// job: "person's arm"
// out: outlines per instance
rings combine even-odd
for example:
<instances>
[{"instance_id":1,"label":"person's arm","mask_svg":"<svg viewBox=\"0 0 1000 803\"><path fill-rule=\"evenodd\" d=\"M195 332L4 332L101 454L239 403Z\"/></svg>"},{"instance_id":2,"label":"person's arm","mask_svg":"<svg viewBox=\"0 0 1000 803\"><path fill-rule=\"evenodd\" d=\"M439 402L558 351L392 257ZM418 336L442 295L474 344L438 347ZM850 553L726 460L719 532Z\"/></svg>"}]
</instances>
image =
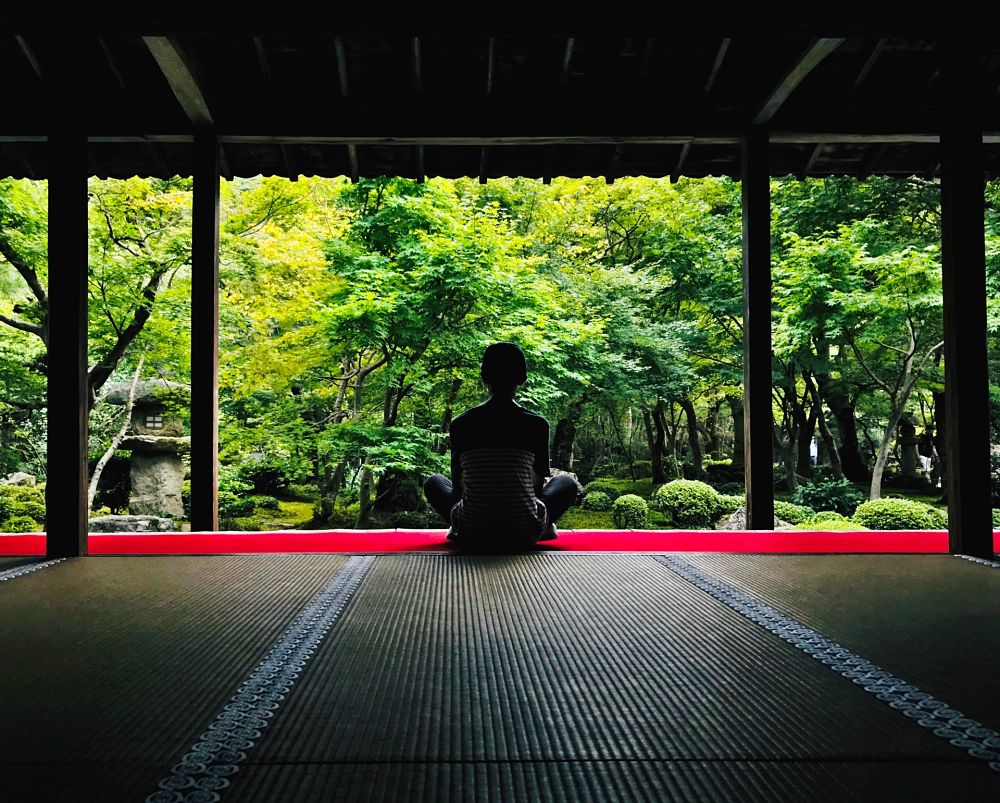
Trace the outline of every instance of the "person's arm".
<instances>
[{"instance_id":1,"label":"person's arm","mask_svg":"<svg viewBox=\"0 0 1000 803\"><path fill-rule=\"evenodd\" d=\"M451 477L454 490L461 495L462 492L462 474L460 445L455 442L461 440L456 438L456 435L453 427L449 433L449 437L451 448Z\"/></svg>"}]
</instances>

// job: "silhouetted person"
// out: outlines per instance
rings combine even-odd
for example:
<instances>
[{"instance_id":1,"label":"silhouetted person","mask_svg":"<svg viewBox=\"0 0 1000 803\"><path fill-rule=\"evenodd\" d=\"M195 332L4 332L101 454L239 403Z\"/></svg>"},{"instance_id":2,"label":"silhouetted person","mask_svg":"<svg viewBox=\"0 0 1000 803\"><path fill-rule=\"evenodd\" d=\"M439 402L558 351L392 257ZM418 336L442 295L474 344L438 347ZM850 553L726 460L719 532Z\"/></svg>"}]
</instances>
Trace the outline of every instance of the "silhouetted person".
<instances>
[{"instance_id":1,"label":"silhouetted person","mask_svg":"<svg viewBox=\"0 0 1000 803\"><path fill-rule=\"evenodd\" d=\"M571 476L559 475L544 483L549 473L549 425L545 418L523 408L514 401L515 392L527 379L526 361L522 351L515 343L501 342L488 347L483 356L481 376L490 393L488 400L456 417L450 427L452 480L441 474L432 475L424 484L425 495L432 506L451 526L448 537L464 546L512 549L530 548L538 540L550 540L556 537L555 521L576 501L577 485Z\"/></svg>"}]
</instances>

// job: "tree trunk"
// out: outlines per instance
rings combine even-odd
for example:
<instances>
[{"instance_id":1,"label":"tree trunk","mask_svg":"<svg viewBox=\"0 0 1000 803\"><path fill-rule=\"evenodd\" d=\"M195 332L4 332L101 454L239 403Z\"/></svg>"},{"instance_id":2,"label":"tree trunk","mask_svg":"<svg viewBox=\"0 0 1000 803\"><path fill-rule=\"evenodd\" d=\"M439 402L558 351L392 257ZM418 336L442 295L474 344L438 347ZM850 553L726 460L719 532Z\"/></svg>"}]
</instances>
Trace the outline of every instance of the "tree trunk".
<instances>
[{"instance_id":1,"label":"tree trunk","mask_svg":"<svg viewBox=\"0 0 1000 803\"><path fill-rule=\"evenodd\" d=\"M655 434L651 451L651 462L653 483L664 483L668 481L663 463L667 427L664 414L664 403L662 399L658 399L655 407L652 412L652 416Z\"/></svg>"},{"instance_id":2,"label":"tree trunk","mask_svg":"<svg viewBox=\"0 0 1000 803\"><path fill-rule=\"evenodd\" d=\"M861 452L854 406L840 382L827 376L819 375L817 379L822 397L836 420L840 436L839 456L843 475L852 481L861 482L866 481L869 476L867 464Z\"/></svg>"},{"instance_id":3,"label":"tree trunk","mask_svg":"<svg viewBox=\"0 0 1000 803\"><path fill-rule=\"evenodd\" d=\"M817 424L826 449L826 455L829 460L834 479L839 479L844 477L838 448L833 434L830 430L822 409L822 402L817 388L811 377L807 376L806 381L813 404L813 408L818 411Z\"/></svg>"},{"instance_id":4,"label":"tree trunk","mask_svg":"<svg viewBox=\"0 0 1000 803\"><path fill-rule=\"evenodd\" d=\"M440 430L443 434L449 432L451 422L453 418L453 407L463 382L462 378L454 378L447 396Z\"/></svg>"},{"instance_id":5,"label":"tree trunk","mask_svg":"<svg viewBox=\"0 0 1000 803\"><path fill-rule=\"evenodd\" d=\"M732 462L732 466L734 470L743 470L745 466L745 451L744 408L742 398L738 399L730 398L728 400L731 415L733 419L734 439Z\"/></svg>"},{"instance_id":6,"label":"tree trunk","mask_svg":"<svg viewBox=\"0 0 1000 803\"><path fill-rule=\"evenodd\" d=\"M124 411L124 417L122 425L117 434L112 438L109 447L99 460L92 475L88 491L88 511L92 509L100 478L105 467L124 438L130 424L136 388L139 380L144 360L144 355L140 359L132 380Z\"/></svg>"},{"instance_id":7,"label":"tree trunk","mask_svg":"<svg viewBox=\"0 0 1000 803\"><path fill-rule=\"evenodd\" d=\"M703 455L698 430L698 425L695 408L690 399L684 398L679 402L686 416L688 435L688 440L690 451L693 476L697 479L703 478L704 473L702 462Z\"/></svg>"},{"instance_id":8,"label":"tree trunk","mask_svg":"<svg viewBox=\"0 0 1000 803\"><path fill-rule=\"evenodd\" d=\"M373 506L372 498L374 487L373 474L369 468L365 466L362 471L360 484L359 499L360 504L357 519L355 525L355 529L367 529L371 510Z\"/></svg>"},{"instance_id":9,"label":"tree trunk","mask_svg":"<svg viewBox=\"0 0 1000 803\"><path fill-rule=\"evenodd\" d=\"M807 417L802 409L797 412L799 430L797 442L797 450L796 473L804 477L811 477L813 472L811 457L811 444L815 434L818 416L816 406L812 405Z\"/></svg>"},{"instance_id":10,"label":"tree trunk","mask_svg":"<svg viewBox=\"0 0 1000 803\"><path fill-rule=\"evenodd\" d=\"M553 445L551 459L552 465L568 471L572 465L572 455L576 432L576 427L582 408L582 403L574 402L569 407L564 416L558 420L553 438Z\"/></svg>"},{"instance_id":11,"label":"tree trunk","mask_svg":"<svg viewBox=\"0 0 1000 803\"><path fill-rule=\"evenodd\" d=\"M719 412L723 401L720 400L710 406L706 417L707 449L712 458L717 460L722 458L721 439L719 427Z\"/></svg>"}]
</instances>

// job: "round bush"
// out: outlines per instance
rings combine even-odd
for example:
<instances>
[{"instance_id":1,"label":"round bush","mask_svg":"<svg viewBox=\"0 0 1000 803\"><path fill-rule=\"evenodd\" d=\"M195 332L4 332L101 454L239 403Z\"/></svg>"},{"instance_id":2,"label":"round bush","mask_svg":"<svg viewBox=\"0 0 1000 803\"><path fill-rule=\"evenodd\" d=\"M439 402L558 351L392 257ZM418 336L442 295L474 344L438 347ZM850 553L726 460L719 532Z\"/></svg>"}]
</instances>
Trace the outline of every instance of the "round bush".
<instances>
[{"instance_id":1,"label":"round bush","mask_svg":"<svg viewBox=\"0 0 1000 803\"><path fill-rule=\"evenodd\" d=\"M931 505L926 505L928 519L931 529L944 530L948 528L948 518L947 511Z\"/></svg>"},{"instance_id":2,"label":"round bush","mask_svg":"<svg viewBox=\"0 0 1000 803\"><path fill-rule=\"evenodd\" d=\"M838 512L846 516L852 515L859 504L864 500L864 495L848 480L844 478L837 480L817 480L800 485L793 495L792 501L796 504L806 506L814 510L830 510Z\"/></svg>"},{"instance_id":3,"label":"round bush","mask_svg":"<svg viewBox=\"0 0 1000 803\"><path fill-rule=\"evenodd\" d=\"M255 508L259 509L276 511L274 510L280 510L279 500L274 497L266 495L255 495L251 497Z\"/></svg>"},{"instance_id":4,"label":"round bush","mask_svg":"<svg viewBox=\"0 0 1000 803\"><path fill-rule=\"evenodd\" d=\"M43 504L45 499L43 486L24 486L0 485L0 496L18 502L31 501Z\"/></svg>"},{"instance_id":5,"label":"round bush","mask_svg":"<svg viewBox=\"0 0 1000 803\"><path fill-rule=\"evenodd\" d=\"M809 507L793 504L789 502L781 500L774 500L774 510L775 516L779 519L795 525L802 523L813 516L815 511Z\"/></svg>"},{"instance_id":6,"label":"round bush","mask_svg":"<svg viewBox=\"0 0 1000 803\"><path fill-rule=\"evenodd\" d=\"M6 497L0 495L0 523L14 515L13 514L14 504Z\"/></svg>"},{"instance_id":7,"label":"round bush","mask_svg":"<svg viewBox=\"0 0 1000 803\"><path fill-rule=\"evenodd\" d=\"M827 510L814 513L805 523L816 523L832 521L849 521L849 519L836 511L831 511Z\"/></svg>"},{"instance_id":8,"label":"round bush","mask_svg":"<svg viewBox=\"0 0 1000 803\"><path fill-rule=\"evenodd\" d=\"M794 530L825 531L851 531L864 530L869 529L845 518L840 519L814 520L808 520L795 526Z\"/></svg>"},{"instance_id":9,"label":"round bush","mask_svg":"<svg viewBox=\"0 0 1000 803\"><path fill-rule=\"evenodd\" d=\"M692 480L675 480L660 487L653 493L652 506L669 517L674 525L683 528L706 528L711 526L723 509L719 500L719 494L710 486L703 482Z\"/></svg>"},{"instance_id":10,"label":"round bush","mask_svg":"<svg viewBox=\"0 0 1000 803\"><path fill-rule=\"evenodd\" d=\"M935 513L928 505L908 499L888 497L869 501L859 505L853 517L853 521L873 530L911 530L938 529L937 523L940 519L940 515Z\"/></svg>"},{"instance_id":11,"label":"round bush","mask_svg":"<svg viewBox=\"0 0 1000 803\"><path fill-rule=\"evenodd\" d=\"M608 494L602 491L591 491L585 496L582 505L583 509L594 511L609 511L612 507L612 499Z\"/></svg>"},{"instance_id":12,"label":"round bush","mask_svg":"<svg viewBox=\"0 0 1000 803\"><path fill-rule=\"evenodd\" d=\"M220 491L218 494L219 516L221 520L223 518L228 520L250 516L254 511L255 506L253 498L242 498L229 491Z\"/></svg>"},{"instance_id":13,"label":"round bush","mask_svg":"<svg viewBox=\"0 0 1000 803\"><path fill-rule=\"evenodd\" d=\"M46 509L45 504L34 501L25 501L12 505L11 516L28 516L38 523L42 523L45 521Z\"/></svg>"},{"instance_id":14,"label":"round bush","mask_svg":"<svg viewBox=\"0 0 1000 803\"><path fill-rule=\"evenodd\" d=\"M992 509L992 520L994 529L1000 529L1000 509Z\"/></svg>"},{"instance_id":15,"label":"round bush","mask_svg":"<svg viewBox=\"0 0 1000 803\"><path fill-rule=\"evenodd\" d=\"M626 494L615 500L611 508L614 526L618 529L638 529L646 526L649 510L647 503L640 497L633 494Z\"/></svg>"},{"instance_id":16,"label":"round bush","mask_svg":"<svg viewBox=\"0 0 1000 803\"><path fill-rule=\"evenodd\" d=\"M13 533L27 533L34 532L37 528L37 522L29 516L15 516L0 524L0 529L6 532Z\"/></svg>"},{"instance_id":17,"label":"round bush","mask_svg":"<svg viewBox=\"0 0 1000 803\"><path fill-rule=\"evenodd\" d=\"M620 492L613 483L603 479L595 479L586 485L585 490L585 495L598 491L606 494L612 500L618 499Z\"/></svg>"},{"instance_id":18,"label":"round bush","mask_svg":"<svg viewBox=\"0 0 1000 803\"><path fill-rule=\"evenodd\" d=\"M739 495L731 495L719 494L717 498L719 506L720 514L725 514L730 515L734 513L741 507L745 506L745 496L741 494Z\"/></svg>"}]
</instances>

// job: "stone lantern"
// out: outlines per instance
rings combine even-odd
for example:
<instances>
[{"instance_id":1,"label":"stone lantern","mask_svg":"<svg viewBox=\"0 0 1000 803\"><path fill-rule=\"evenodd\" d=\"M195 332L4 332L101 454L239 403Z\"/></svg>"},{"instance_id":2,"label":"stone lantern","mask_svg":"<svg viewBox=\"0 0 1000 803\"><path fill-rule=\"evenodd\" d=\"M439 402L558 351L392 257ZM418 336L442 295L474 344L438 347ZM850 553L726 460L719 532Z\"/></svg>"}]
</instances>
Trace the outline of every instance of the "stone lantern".
<instances>
[{"instance_id":1,"label":"stone lantern","mask_svg":"<svg viewBox=\"0 0 1000 803\"><path fill-rule=\"evenodd\" d=\"M917 445L919 440L916 436L915 426L909 414L904 414L901 418L897 427L897 442L900 448L900 475L904 477L916 477L918 473L918 456Z\"/></svg>"},{"instance_id":2,"label":"stone lantern","mask_svg":"<svg viewBox=\"0 0 1000 803\"><path fill-rule=\"evenodd\" d=\"M137 383L129 427L119 448L131 451L129 509L131 514L183 518L182 487L185 470L181 455L190 450L190 438L183 435L182 421L177 410L178 406L187 404L190 394L189 386L161 379L141 380ZM113 384L107 388L103 397L108 403L122 405L127 403L132 382Z\"/></svg>"}]
</instances>

